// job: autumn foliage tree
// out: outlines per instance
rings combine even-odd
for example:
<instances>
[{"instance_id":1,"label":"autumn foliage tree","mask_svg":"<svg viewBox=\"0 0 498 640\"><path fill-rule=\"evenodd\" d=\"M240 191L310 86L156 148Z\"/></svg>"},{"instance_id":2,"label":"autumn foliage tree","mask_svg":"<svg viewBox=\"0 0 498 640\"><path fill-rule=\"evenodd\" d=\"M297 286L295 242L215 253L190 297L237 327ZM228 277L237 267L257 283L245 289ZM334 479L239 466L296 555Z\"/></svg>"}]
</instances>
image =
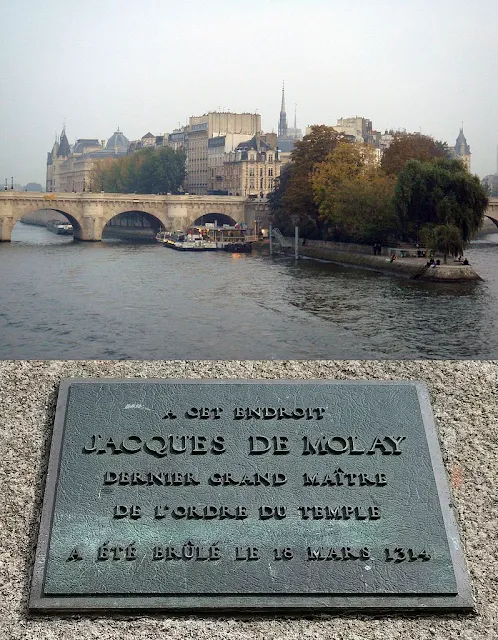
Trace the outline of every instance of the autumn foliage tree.
<instances>
[{"instance_id":1,"label":"autumn foliage tree","mask_svg":"<svg viewBox=\"0 0 498 640\"><path fill-rule=\"evenodd\" d=\"M381 162L381 166L385 173L389 175L398 175L404 168L408 160L414 159L422 161L428 161L434 158L442 158L447 156L447 144L437 141L431 137L417 133L395 133L392 141L389 147L384 151Z\"/></svg>"},{"instance_id":2,"label":"autumn foliage tree","mask_svg":"<svg viewBox=\"0 0 498 640\"><path fill-rule=\"evenodd\" d=\"M319 209L319 213L326 226L333 230L333 235L336 239L359 242L384 242L397 232L397 219L392 204L392 197L395 181L394 177L385 175L376 160L374 149L368 145L346 143L342 142L317 166L312 179L314 199Z\"/></svg>"},{"instance_id":3,"label":"autumn foliage tree","mask_svg":"<svg viewBox=\"0 0 498 640\"><path fill-rule=\"evenodd\" d=\"M292 153L292 164L283 172L275 191L269 199L270 208L272 212L274 224L280 227L283 233L293 232L294 225L299 227L303 236L313 238L323 238L323 222L320 217L318 207L314 200L312 177L318 163L322 162L344 137L332 128L324 125L311 126L311 132L300 141L295 143L295 148Z\"/></svg>"}]
</instances>

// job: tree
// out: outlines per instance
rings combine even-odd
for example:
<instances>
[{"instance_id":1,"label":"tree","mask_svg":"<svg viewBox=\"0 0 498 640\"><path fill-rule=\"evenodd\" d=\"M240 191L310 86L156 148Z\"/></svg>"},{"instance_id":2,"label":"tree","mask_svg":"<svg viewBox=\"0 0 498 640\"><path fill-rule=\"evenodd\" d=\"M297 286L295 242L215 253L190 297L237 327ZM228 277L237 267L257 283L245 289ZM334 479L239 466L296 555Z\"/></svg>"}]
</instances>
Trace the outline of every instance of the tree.
<instances>
[{"instance_id":1,"label":"tree","mask_svg":"<svg viewBox=\"0 0 498 640\"><path fill-rule=\"evenodd\" d=\"M292 163L288 169L288 173L282 177L276 191L275 197L270 199L270 208L276 220L278 216L282 230L289 230L295 226L299 226L302 234L308 237L323 237L323 225L313 195L312 177L318 163L322 162L344 137L332 128L324 125L316 125L311 127L311 132L300 141L295 143L295 148L292 153Z\"/></svg>"},{"instance_id":2,"label":"tree","mask_svg":"<svg viewBox=\"0 0 498 640\"><path fill-rule=\"evenodd\" d=\"M275 181L275 188L268 196L268 202L272 217L272 224L280 229L285 236L293 233L292 221L286 211L283 200L283 197L287 188L290 178L291 164L287 164L281 169L280 176Z\"/></svg>"},{"instance_id":3,"label":"tree","mask_svg":"<svg viewBox=\"0 0 498 640\"><path fill-rule=\"evenodd\" d=\"M435 142L436 148L442 153L441 157L445 157L451 160L452 156L452 155L449 147L447 142L439 140L436 140Z\"/></svg>"},{"instance_id":4,"label":"tree","mask_svg":"<svg viewBox=\"0 0 498 640\"><path fill-rule=\"evenodd\" d=\"M389 175L398 175L404 168L408 160L415 159L422 161L428 161L434 158L443 157L447 157L448 153L448 148L446 144L440 141L436 141L431 137L416 133L395 133L392 141L389 147L384 151L381 162L382 169Z\"/></svg>"},{"instance_id":5,"label":"tree","mask_svg":"<svg viewBox=\"0 0 498 640\"><path fill-rule=\"evenodd\" d=\"M424 244L430 248L432 252L439 252L443 253L443 258L445 264L449 255L456 257L462 254L464 249L464 243L462 239L462 235L460 229L454 225L448 224L435 226L427 225L421 230L421 235L424 241Z\"/></svg>"},{"instance_id":6,"label":"tree","mask_svg":"<svg viewBox=\"0 0 498 640\"><path fill-rule=\"evenodd\" d=\"M150 193L161 194L178 192L183 183L185 174L185 157L182 151L175 151L168 147L154 149L144 149L132 154L119 158L105 158L94 163L91 182L92 190L121 193Z\"/></svg>"},{"instance_id":7,"label":"tree","mask_svg":"<svg viewBox=\"0 0 498 640\"><path fill-rule=\"evenodd\" d=\"M340 143L324 162L318 164L312 180L315 200L319 208L320 216L327 226L333 229L335 239L368 243L388 240L397 230L397 219L392 206L392 197L395 179L385 175L378 165L373 147L362 144Z\"/></svg>"},{"instance_id":8,"label":"tree","mask_svg":"<svg viewBox=\"0 0 498 640\"><path fill-rule=\"evenodd\" d=\"M471 175L459 160L449 160L444 157L427 162L412 160L408 161L398 177L394 193L394 204L403 234L407 238L414 238L425 225L452 225L458 228L464 245L470 241L480 227L488 202L487 195L477 176Z\"/></svg>"}]
</instances>

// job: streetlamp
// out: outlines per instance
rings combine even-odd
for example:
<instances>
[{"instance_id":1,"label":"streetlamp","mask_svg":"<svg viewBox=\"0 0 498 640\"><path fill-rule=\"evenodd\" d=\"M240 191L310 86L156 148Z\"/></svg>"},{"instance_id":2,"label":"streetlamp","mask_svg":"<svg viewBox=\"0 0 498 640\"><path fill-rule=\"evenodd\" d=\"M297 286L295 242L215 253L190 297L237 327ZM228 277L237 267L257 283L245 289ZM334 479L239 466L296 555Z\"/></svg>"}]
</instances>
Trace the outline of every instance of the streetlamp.
<instances>
[{"instance_id":1,"label":"streetlamp","mask_svg":"<svg viewBox=\"0 0 498 640\"><path fill-rule=\"evenodd\" d=\"M12 178L11 176L11 190L15 189L14 188L13 176Z\"/></svg>"},{"instance_id":2,"label":"streetlamp","mask_svg":"<svg viewBox=\"0 0 498 640\"><path fill-rule=\"evenodd\" d=\"M7 191L8 189L7 178L5 178L5 183L4 190Z\"/></svg>"}]
</instances>

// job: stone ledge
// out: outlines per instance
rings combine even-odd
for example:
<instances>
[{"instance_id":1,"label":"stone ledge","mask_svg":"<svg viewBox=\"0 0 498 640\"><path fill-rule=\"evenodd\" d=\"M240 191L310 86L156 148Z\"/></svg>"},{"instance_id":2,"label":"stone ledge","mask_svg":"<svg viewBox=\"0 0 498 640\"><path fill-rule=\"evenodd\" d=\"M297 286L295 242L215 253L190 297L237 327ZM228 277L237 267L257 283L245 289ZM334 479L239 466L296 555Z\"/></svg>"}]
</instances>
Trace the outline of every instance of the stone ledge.
<instances>
[{"instance_id":1,"label":"stone ledge","mask_svg":"<svg viewBox=\"0 0 498 640\"><path fill-rule=\"evenodd\" d=\"M299 245L298 252L299 256L328 261L345 266L350 266L413 279L442 282L461 282L478 281L483 279L469 265L457 264L442 264L434 268L425 269L427 258L420 258L400 257L392 263L388 256L374 256L370 254L342 250L343 244L341 242L341 249L337 249L334 244L317 241L308 241L305 246ZM262 242L253 243L253 248L260 253L269 253L269 244L266 240ZM294 255L294 249L285 249L285 254Z\"/></svg>"},{"instance_id":2,"label":"stone ledge","mask_svg":"<svg viewBox=\"0 0 498 640\"><path fill-rule=\"evenodd\" d=\"M268 640L280 638L324 640L334 638L345 640L450 640L454 638L491 639L498 624L498 593L493 568L498 562L498 540L496 535L495 480L498 474L496 411L498 380L498 362L450 361L325 361L0 361L0 401L2 409L0 476L3 481L0 548L0 581L2 585L0 637L11 640L90 639L136 640L166 637L170 640L181 640L194 637ZM472 616L448 615L397 616L380 614L374 618L360 615L288 617L217 617L213 615L183 617L134 615L130 617L30 617L25 610L38 528L39 515L58 384L65 377L193 378L316 379L422 380L428 385L441 443L444 462L450 479L459 526L475 594L477 614Z\"/></svg>"}]
</instances>

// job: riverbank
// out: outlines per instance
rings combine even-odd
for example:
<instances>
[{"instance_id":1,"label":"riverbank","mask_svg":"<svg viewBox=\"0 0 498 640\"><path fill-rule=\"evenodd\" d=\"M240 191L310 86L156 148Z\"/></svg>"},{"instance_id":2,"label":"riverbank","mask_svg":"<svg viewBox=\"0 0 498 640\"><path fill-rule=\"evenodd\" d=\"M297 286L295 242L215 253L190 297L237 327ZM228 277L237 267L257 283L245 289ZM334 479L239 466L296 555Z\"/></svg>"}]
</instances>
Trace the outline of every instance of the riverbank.
<instances>
[{"instance_id":1,"label":"riverbank","mask_svg":"<svg viewBox=\"0 0 498 640\"><path fill-rule=\"evenodd\" d=\"M311 240L307 240L305 246L300 242L298 250L299 256L321 260L325 260L342 265L371 270L392 275L425 281L444 282L467 282L483 280L470 265L464 265L459 262L449 262L436 267L427 267L427 259L414 257L400 257L394 262L390 261L390 250L385 248L384 255L376 256L371 254L372 249L366 246L351 244ZM253 243L253 247L257 252L269 254L269 240ZM294 255L294 248L280 249L276 242L275 247L277 252ZM397 250L398 256L402 252Z\"/></svg>"}]
</instances>

